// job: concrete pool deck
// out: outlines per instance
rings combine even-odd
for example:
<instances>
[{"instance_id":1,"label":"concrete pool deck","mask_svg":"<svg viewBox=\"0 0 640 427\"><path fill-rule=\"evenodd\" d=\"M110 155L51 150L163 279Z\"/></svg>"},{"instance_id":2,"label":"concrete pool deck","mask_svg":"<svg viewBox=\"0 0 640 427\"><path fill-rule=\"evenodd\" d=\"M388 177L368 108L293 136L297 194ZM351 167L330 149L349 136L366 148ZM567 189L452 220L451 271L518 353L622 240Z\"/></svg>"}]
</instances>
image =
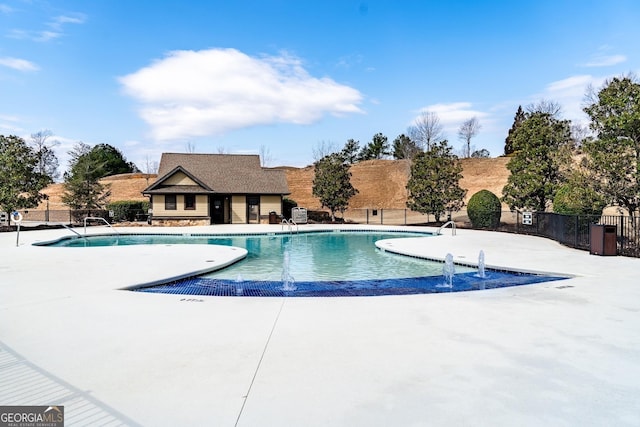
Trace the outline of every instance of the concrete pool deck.
<instances>
[{"instance_id":1,"label":"concrete pool deck","mask_svg":"<svg viewBox=\"0 0 640 427\"><path fill-rule=\"evenodd\" d=\"M117 289L206 269L230 255L216 248L197 245L88 248L51 248L30 246L35 241L49 240L71 234L65 229L21 232L18 248L15 233L0 233L0 405L64 405L68 425L133 425L156 426L194 425L237 426L640 426L640 259L592 256L542 238L468 230L446 231L437 238L400 239L390 242L397 251L439 259L452 252L456 261L475 263L481 248L485 252L487 265L574 275L568 280L474 292L374 297L318 298L242 298L145 294ZM180 228L118 228L118 232L233 233L282 230L280 226L233 226ZM400 227L351 226L355 228L396 229ZM89 233L108 233L104 227L94 227ZM323 227L306 225L300 231Z\"/></svg>"}]
</instances>

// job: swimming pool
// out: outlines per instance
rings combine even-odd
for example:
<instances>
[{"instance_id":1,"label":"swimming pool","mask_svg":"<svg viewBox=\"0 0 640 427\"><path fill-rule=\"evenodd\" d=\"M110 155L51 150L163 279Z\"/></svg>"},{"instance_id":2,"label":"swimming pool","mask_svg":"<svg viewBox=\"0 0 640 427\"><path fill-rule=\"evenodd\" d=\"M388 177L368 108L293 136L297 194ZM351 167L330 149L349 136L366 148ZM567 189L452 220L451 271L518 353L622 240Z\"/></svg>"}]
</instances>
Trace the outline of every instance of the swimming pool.
<instances>
[{"instance_id":1,"label":"swimming pool","mask_svg":"<svg viewBox=\"0 0 640 427\"><path fill-rule=\"evenodd\" d=\"M560 279L552 276L491 271L485 278L477 277L477 268L457 265L452 286L448 286L443 277L443 263L417 258L398 255L376 249L375 241L400 237L436 237L430 234L409 232L351 231L334 230L318 232L229 235L186 234L180 235L150 234L94 236L66 239L56 242L54 246L83 247L146 244L211 244L245 248L248 253L246 258L228 267L202 276L151 287L134 289L138 291L195 295L240 296L364 296L466 291L527 284Z\"/></svg>"}]
</instances>

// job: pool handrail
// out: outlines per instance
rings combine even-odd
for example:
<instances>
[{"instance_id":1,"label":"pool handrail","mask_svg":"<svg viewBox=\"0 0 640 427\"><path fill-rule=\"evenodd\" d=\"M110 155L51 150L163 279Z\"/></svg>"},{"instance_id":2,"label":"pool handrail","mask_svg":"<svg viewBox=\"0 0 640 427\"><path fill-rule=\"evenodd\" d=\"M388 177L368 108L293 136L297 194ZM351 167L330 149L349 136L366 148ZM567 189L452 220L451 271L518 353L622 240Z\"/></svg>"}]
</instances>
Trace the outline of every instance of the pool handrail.
<instances>
[{"instance_id":1,"label":"pool handrail","mask_svg":"<svg viewBox=\"0 0 640 427\"><path fill-rule=\"evenodd\" d=\"M456 226L454 221L450 220L441 226L438 230L438 235L442 234L442 230L448 226L449 225L451 225L452 231L452 236L455 236L456 234Z\"/></svg>"},{"instance_id":2,"label":"pool handrail","mask_svg":"<svg viewBox=\"0 0 640 427\"><path fill-rule=\"evenodd\" d=\"M298 225L292 218L288 220L285 218L283 218L281 222L282 227L282 231L284 229L284 225L287 224L288 228L290 233L292 233L292 226L295 225L296 227L296 233L300 232L299 231L299 229Z\"/></svg>"},{"instance_id":3,"label":"pool handrail","mask_svg":"<svg viewBox=\"0 0 640 427\"><path fill-rule=\"evenodd\" d=\"M84 220L84 234L86 235L87 220L99 220L103 222L115 232L115 234L118 234L119 236L119 232L107 221L104 218L100 217L85 217Z\"/></svg>"},{"instance_id":4,"label":"pool handrail","mask_svg":"<svg viewBox=\"0 0 640 427\"><path fill-rule=\"evenodd\" d=\"M63 223L60 223L61 226L70 231L74 233L81 238L87 239L85 238L87 237L79 233L70 227ZM85 233L86 235L86 231L85 229Z\"/></svg>"}]
</instances>

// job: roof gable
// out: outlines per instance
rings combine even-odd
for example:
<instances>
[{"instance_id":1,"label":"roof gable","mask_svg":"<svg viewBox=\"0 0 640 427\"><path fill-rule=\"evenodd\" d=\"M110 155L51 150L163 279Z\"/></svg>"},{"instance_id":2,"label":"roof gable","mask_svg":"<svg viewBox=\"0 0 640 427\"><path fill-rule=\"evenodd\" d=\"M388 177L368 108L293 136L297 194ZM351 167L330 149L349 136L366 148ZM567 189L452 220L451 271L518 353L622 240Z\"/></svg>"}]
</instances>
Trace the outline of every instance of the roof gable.
<instances>
[{"instance_id":1,"label":"roof gable","mask_svg":"<svg viewBox=\"0 0 640 427\"><path fill-rule=\"evenodd\" d=\"M281 170L261 168L260 157L255 155L203 154L183 153L162 153L158 174L158 180L144 192L160 189L170 176L174 175L179 169L205 189L216 193L235 194L289 194L285 171Z\"/></svg>"},{"instance_id":2,"label":"roof gable","mask_svg":"<svg viewBox=\"0 0 640 427\"><path fill-rule=\"evenodd\" d=\"M184 187L188 186L193 187L194 185L190 183L184 183L184 179L180 177L182 175L187 178L187 182L190 181L192 182L206 192L212 192L213 190L190 172L185 169L181 166L177 166L164 175L159 177L154 183L142 192L145 193L157 190L155 191L168 187ZM176 180L173 178L179 178Z\"/></svg>"}]
</instances>

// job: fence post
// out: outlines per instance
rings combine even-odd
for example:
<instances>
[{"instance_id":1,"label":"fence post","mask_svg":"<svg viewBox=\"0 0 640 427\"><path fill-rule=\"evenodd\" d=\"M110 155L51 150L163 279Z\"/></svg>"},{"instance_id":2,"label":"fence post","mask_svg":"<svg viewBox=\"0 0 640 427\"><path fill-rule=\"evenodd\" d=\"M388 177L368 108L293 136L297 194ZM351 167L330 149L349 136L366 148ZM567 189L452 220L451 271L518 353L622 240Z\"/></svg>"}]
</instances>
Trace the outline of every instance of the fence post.
<instances>
[{"instance_id":1,"label":"fence post","mask_svg":"<svg viewBox=\"0 0 640 427\"><path fill-rule=\"evenodd\" d=\"M623 252L625 248L624 247L625 240L624 237L625 233L624 226L624 217L621 213L620 218L620 250L621 254Z\"/></svg>"},{"instance_id":2,"label":"fence post","mask_svg":"<svg viewBox=\"0 0 640 427\"><path fill-rule=\"evenodd\" d=\"M369 222L369 210L367 207L366 212L366 223L368 226Z\"/></svg>"},{"instance_id":3,"label":"fence post","mask_svg":"<svg viewBox=\"0 0 640 427\"><path fill-rule=\"evenodd\" d=\"M407 223L407 210L405 207L404 212L404 224L406 227Z\"/></svg>"},{"instance_id":4,"label":"fence post","mask_svg":"<svg viewBox=\"0 0 640 427\"><path fill-rule=\"evenodd\" d=\"M578 246L578 236L579 220L579 216L577 215L575 215L575 223L574 242L574 248L577 248Z\"/></svg>"},{"instance_id":5,"label":"fence post","mask_svg":"<svg viewBox=\"0 0 640 427\"><path fill-rule=\"evenodd\" d=\"M380 224L383 225L383 215L384 209L380 209Z\"/></svg>"}]
</instances>

